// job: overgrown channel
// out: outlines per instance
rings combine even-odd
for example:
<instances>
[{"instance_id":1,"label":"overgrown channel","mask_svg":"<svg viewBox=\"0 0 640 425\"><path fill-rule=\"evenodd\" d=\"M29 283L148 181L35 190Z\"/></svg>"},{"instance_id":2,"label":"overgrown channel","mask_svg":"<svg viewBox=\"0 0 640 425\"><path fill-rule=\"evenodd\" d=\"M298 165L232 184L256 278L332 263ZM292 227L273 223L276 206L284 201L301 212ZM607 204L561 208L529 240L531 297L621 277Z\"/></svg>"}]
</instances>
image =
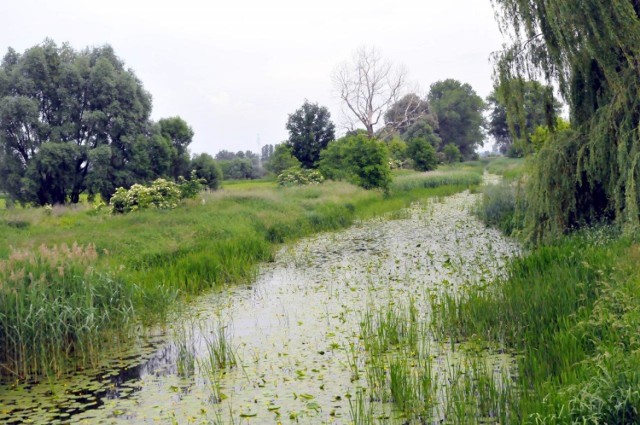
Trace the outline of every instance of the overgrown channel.
<instances>
[{"instance_id":1,"label":"overgrown channel","mask_svg":"<svg viewBox=\"0 0 640 425\"><path fill-rule=\"evenodd\" d=\"M168 327L141 331L138 339L101 356L101 365L29 384L20 382L0 388L0 421L10 423L103 421L109 423L359 423L468 423L469 419L500 422L510 408L507 394L516 375L515 357L467 335L457 338L433 316L449 314L446 305L471 286L478 291L491 291L490 283L504 274L507 262L520 248L495 230L488 229L470 214L479 196L468 192L418 203L389 217L360 221L345 230L321 234L287 245L278 251L273 262L262 264L253 283L222 288L186 303L167 318Z\"/></svg>"}]
</instances>

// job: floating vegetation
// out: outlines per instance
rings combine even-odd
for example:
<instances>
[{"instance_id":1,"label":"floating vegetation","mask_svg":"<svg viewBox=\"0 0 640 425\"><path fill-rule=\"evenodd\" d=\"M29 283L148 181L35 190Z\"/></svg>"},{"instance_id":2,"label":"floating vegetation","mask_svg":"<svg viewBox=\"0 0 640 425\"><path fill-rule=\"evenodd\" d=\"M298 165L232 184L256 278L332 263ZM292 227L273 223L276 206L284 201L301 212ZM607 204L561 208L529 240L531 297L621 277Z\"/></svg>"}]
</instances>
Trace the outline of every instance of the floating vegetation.
<instances>
[{"instance_id":1,"label":"floating vegetation","mask_svg":"<svg viewBox=\"0 0 640 425\"><path fill-rule=\"evenodd\" d=\"M445 291L455 293L470 285L481 287L503 272L506 260L518 250L516 245L504 239L497 231L485 228L470 214L477 196L466 193L413 206L395 220L378 219L360 222L344 231L319 235L283 248L271 262L262 266L252 286L235 286L218 290L188 304L179 316L171 317L173 331L162 337L168 342L157 346L136 374L113 383L113 397L102 397L94 409L85 408L70 414L69 421L100 420L116 423L358 423L405 423L411 420L451 417L445 404L446 351L429 337L430 300ZM0 391L1 414L41 421L36 412L5 401L20 394L6 387ZM140 363L140 357L123 361L122 371ZM55 399L42 390L41 401ZM384 356L369 355L376 350ZM129 387L127 394L116 392Z\"/></svg>"}]
</instances>

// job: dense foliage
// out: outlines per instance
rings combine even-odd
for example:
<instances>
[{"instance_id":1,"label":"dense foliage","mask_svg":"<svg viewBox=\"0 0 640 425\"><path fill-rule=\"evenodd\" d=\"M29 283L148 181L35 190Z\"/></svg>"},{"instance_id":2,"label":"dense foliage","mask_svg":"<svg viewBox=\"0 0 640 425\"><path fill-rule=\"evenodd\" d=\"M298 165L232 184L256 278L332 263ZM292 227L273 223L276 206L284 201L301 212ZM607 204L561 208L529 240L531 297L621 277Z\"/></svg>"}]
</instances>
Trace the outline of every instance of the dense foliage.
<instances>
[{"instance_id":1,"label":"dense foliage","mask_svg":"<svg viewBox=\"0 0 640 425\"><path fill-rule=\"evenodd\" d=\"M190 165L192 172L195 171L195 174L198 179L203 179L207 188L211 190L215 190L219 188L221 182L223 177L222 172L218 164L212 156L206 153L202 153L194 156L191 161L191 165Z\"/></svg>"},{"instance_id":2,"label":"dense foliage","mask_svg":"<svg viewBox=\"0 0 640 425\"><path fill-rule=\"evenodd\" d=\"M379 188L387 189L391 181L388 152L385 144L374 139L370 139L367 134L362 133L354 136L347 136L332 142L321 154L320 170L328 179L349 181L366 189Z\"/></svg>"},{"instance_id":3,"label":"dense foliage","mask_svg":"<svg viewBox=\"0 0 640 425\"><path fill-rule=\"evenodd\" d=\"M559 133L535 155L529 188L528 225L534 240L552 237L572 227L604 220L614 220L628 229L637 229L640 224L640 101L639 61L640 53L640 3L636 0L534 0L526 2L518 0L496 0L504 30L515 33L515 44L497 56L497 70L501 83L525 75L533 77L541 75L550 82L555 82L570 108L572 130Z\"/></svg>"},{"instance_id":4,"label":"dense foliage","mask_svg":"<svg viewBox=\"0 0 640 425\"><path fill-rule=\"evenodd\" d=\"M222 150L216 154L215 158L221 170L225 180L254 179L260 178L264 175L264 171L261 165L260 157L256 154L248 150L246 151L231 152L226 150Z\"/></svg>"},{"instance_id":5,"label":"dense foliage","mask_svg":"<svg viewBox=\"0 0 640 425\"><path fill-rule=\"evenodd\" d=\"M330 141L334 140L335 136L335 126L331 121L328 109L320 106L316 103L310 103L305 100L304 104L291 115L290 113L286 126L289 133L289 138L287 144L291 149L292 155L299 160L303 167L308 168L312 168L316 167L322 150L326 148Z\"/></svg>"},{"instance_id":6,"label":"dense foliage","mask_svg":"<svg viewBox=\"0 0 640 425\"><path fill-rule=\"evenodd\" d=\"M0 149L2 153L0 175L4 188L13 200L42 204L58 204L78 201L81 193L100 194L108 198L117 187L166 176L175 177L188 169L188 155L185 150L193 134L181 118L172 118L153 124L149 119L151 108L151 98L133 72L126 68L109 45L77 51L66 44L58 46L50 39L19 54L10 48L0 64Z\"/></svg>"},{"instance_id":7,"label":"dense foliage","mask_svg":"<svg viewBox=\"0 0 640 425\"><path fill-rule=\"evenodd\" d=\"M410 140L407 144L407 156L412 159L415 171L427 171L435 169L437 165L436 150L426 138L422 137L418 137Z\"/></svg>"},{"instance_id":8,"label":"dense foliage","mask_svg":"<svg viewBox=\"0 0 640 425\"><path fill-rule=\"evenodd\" d=\"M287 144L283 143L275 146L273 153L270 157L268 162L265 165L266 169L276 175L278 175L287 169L295 167L300 167L301 165L300 161L292 155L292 150Z\"/></svg>"},{"instance_id":9,"label":"dense foliage","mask_svg":"<svg viewBox=\"0 0 640 425\"><path fill-rule=\"evenodd\" d=\"M484 137L482 130L484 125L483 113L485 106L483 99L477 95L470 85L453 79L449 79L432 84L428 95L428 99L438 121L438 134L444 144L453 143L458 147L464 159L470 159L474 157L476 147L482 146Z\"/></svg>"},{"instance_id":10,"label":"dense foliage","mask_svg":"<svg viewBox=\"0 0 640 425\"><path fill-rule=\"evenodd\" d=\"M555 122L555 117L559 115L562 105L553 96L553 90L551 86L546 86L536 81L527 81L519 79L501 84L496 87L487 99L490 112L490 116L487 124L488 134L493 136L501 152L511 157L519 157L531 151L529 144L530 137L538 126L547 125Z\"/></svg>"},{"instance_id":11,"label":"dense foliage","mask_svg":"<svg viewBox=\"0 0 640 425\"><path fill-rule=\"evenodd\" d=\"M324 178L318 170L305 169L298 167L293 167L285 170L277 176L277 181L279 186L299 186L313 184L319 184L323 182Z\"/></svg>"},{"instance_id":12,"label":"dense foliage","mask_svg":"<svg viewBox=\"0 0 640 425\"><path fill-rule=\"evenodd\" d=\"M194 170L189 181L181 177L179 184L163 179L157 179L148 186L144 186L139 184L135 184L128 189L119 187L110 199L111 212L114 214L122 214L140 210L152 208L159 209L173 209L177 207L181 199L196 197L199 192L204 181L197 178Z\"/></svg>"}]
</instances>

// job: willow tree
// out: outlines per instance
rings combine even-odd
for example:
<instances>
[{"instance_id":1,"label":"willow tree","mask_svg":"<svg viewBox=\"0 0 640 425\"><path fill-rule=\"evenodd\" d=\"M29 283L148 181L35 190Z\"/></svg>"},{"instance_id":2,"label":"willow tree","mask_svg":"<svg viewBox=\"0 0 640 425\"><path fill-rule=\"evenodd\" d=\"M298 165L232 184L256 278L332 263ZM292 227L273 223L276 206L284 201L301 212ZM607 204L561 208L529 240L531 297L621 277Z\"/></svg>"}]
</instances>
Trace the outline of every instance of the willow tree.
<instances>
[{"instance_id":1,"label":"willow tree","mask_svg":"<svg viewBox=\"0 0 640 425\"><path fill-rule=\"evenodd\" d=\"M543 78L556 85L570 108L571 130L558 131L533 160L533 170L529 183L529 200L528 221L534 240L541 240L580 225L603 221L615 221L628 230L637 229L639 224L640 172L640 0L493 0L503 32L514 36L514 44L498 54L496 72L501 83L518 77Z\"/></svg>"}]
</instances>

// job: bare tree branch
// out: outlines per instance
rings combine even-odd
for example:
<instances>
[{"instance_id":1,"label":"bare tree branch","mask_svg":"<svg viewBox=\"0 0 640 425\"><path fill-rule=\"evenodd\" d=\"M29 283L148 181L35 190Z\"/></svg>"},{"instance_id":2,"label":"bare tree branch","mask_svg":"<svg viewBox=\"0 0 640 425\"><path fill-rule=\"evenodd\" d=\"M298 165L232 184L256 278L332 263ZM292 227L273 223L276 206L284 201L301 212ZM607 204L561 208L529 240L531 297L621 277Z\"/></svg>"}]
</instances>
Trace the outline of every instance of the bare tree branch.
<instances>
[{"instance_id":1,"label":"bare tree branch","mask_svg":"<svg viewBox=\"0 0 640 425\"><path fill-rule=\"evenodd\" d=\"M405 86L407 73L405 68L394 69L390 61L383 58L375 48L360 47L355 53L350 63L344 63L337 68L333 76L333 81L339 95L350 111L366 128L369 137L374 137L374 127L379 124L380 119L389 107L397 101Z\"/></svg>"}]
</instances>

